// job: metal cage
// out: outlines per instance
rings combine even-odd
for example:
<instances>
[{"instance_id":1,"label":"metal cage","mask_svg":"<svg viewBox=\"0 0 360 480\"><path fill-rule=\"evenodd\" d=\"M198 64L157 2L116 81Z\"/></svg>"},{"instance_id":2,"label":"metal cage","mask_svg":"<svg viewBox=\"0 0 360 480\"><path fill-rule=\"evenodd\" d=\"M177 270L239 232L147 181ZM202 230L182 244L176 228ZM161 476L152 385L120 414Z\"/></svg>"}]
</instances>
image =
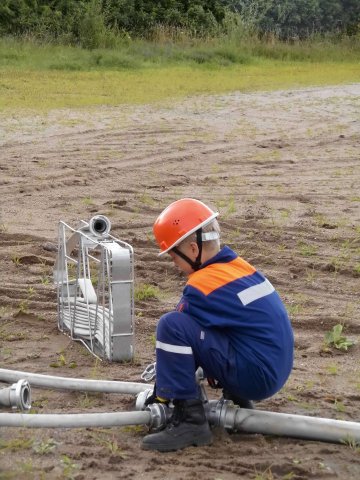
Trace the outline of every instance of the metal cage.
<instances>
[{"instance_id":1,"label":"metal cage","mask_svg":"<svg viewBox=\"0 0 360 480\"><path fill-rule=\"evenodd\" d=\"M110 234L111 223L107 217L99 215L92 218L88 223L83 221L77 230L72 228L63 221L59 222L58 256L54 271L54 281L57 287L58 309L58 328L73 339L82 342L90 352L99 358L117 362L131 360L134 355L134 258L132 246L117 239Z\"/></svg>"}]
</instances>

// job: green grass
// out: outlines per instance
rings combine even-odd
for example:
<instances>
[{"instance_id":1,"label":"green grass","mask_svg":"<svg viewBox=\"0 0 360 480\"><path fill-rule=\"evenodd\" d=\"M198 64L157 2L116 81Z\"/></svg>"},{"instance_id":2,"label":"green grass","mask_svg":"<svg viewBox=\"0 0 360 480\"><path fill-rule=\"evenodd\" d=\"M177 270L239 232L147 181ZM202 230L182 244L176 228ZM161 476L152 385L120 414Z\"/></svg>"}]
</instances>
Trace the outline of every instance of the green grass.
<instances>
[{"instance_id":1,"label":"green grass","mask_svg":"<svg viewBox=\"0 0 360 480\"><path fill-rule=\"evenodd\" d=\"M237 45L229 40L195 42L186 44L161 43L157 44L141 41L134 41L112 50L86 50L81 48L49 45L40 45L30 42L0 39L0 110L21 108L47 111L53 108L74 107L86 107L100 105L141 104L179 98L190 95L224 93L234 91L250 92L260 90L272 90L311 86L352 83L360 81L359 44L326 44L319 42L294 45L279 43L272 45L255 41Z\"/></svg>"},{"instance_id":2,"label":"green grass","mask_svg":"<svg viewBox=\"0 0 360 480\"><path fill-rule=\"evenodd\" d=\"M158 287L150 284L144 283L146 284L141 284L136 286L134 295L135 301L142 301L154 298L158 298L160 294L160 291Z\"/></svg>"},{"instance_id":3,"label":"green grass","mask_svg":"<svg viewBox=\"0 0 360 480\"><path fill-rule=\"evenodd\" d=\"M181 40L175 41L170 38L159 39L155 42L137 39L119 41L113 48L86 49L77 47L47 43L40 43L36 40L13 38L0 38L0 68L20 67L21 69L67 71L112 70L121 70L167 66L192 65L229 66L235 64L251 64L266 59L293 62L344 62L357 63L360 55L360 37L346 37L340 40L319 38L290 44L273 39L272 42L261 41L257 37L248 35L247 37L226 36L206 39L196 39L186 36Z\"/></svg>"},{"instance_id":4,"label":"green grass","mask_svg":"<svg viewBox=\"0 0 360 480\"><path fill-rule=\"evenodd\" d=\"M265 62L261 65L235 66L214 70L185 66L117 72L113 71L70 72L62 71L39 71L12 69L0 70L0 109L12 109L23 108L41 110L68 107L80 107L100 105L142 104L197 94L213 94L234 91L250 92L260 90L271 90L320 85L352 83L360 80L360 65L350 64L320 64Z\"/></svg>"}]
</instances>

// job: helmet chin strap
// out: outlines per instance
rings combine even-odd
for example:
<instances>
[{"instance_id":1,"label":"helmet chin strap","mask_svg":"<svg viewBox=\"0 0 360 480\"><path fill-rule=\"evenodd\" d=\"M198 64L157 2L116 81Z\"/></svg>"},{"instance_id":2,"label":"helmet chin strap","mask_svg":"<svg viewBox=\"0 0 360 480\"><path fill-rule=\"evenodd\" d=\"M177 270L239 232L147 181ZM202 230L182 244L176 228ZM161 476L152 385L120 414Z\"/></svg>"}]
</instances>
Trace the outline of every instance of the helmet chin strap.
<instances>
[{"instance_id":1,"label":"helmet chin strap","mask_svg":"<svg viewBox=\"0 0 360 480\"><path fill-rule=\"evenodd\" d=\"M195 271L199 270L199 269L201 265L202 245L202 228L201 228L196 231L196 239L199 252L194 262L193 260L192 260L177 248L176 246L171 249L175 253L189 264L193 269Z\"/></svg>"}]
</instances>

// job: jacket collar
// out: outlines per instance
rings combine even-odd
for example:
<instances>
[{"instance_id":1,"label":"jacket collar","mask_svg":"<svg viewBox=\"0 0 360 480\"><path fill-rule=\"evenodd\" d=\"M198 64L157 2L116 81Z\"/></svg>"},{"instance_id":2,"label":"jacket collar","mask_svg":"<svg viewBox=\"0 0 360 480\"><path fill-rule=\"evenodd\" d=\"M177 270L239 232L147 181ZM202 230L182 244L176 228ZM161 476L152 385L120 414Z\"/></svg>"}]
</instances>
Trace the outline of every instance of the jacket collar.
<instances>
[{"instance_id":1,"label":"jacket collar","mask_svg":"<svg viewBox=\"0 0 360 480\"><path fill-rule=\"evenodd\" d=\"M217 254L205 262L200 266L200 270L208 266L209 265L216 263L227 263L237 258L238 256L232 249L225 245Z\"/></svg>"}]
</instances>

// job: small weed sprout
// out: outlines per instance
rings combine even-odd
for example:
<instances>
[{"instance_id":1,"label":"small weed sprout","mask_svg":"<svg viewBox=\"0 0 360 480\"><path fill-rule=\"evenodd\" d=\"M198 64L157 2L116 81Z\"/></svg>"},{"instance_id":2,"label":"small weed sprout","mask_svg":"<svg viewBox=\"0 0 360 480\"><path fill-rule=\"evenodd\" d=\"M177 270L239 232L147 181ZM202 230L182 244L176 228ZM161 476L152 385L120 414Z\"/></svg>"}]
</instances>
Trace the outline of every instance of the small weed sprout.
<instances>
[{"instance_id":1,"label":"small weed sprout","mask_svg":"<svg viewBox=\"0 0 360 480\"><path fill-rule=\"evenodd\" d=\"M150 284L144 284L137 286L135 289L135 293L134 295L135 301L141 301L159 297L160 292L158 287L154 286Z\"/></svg>"},{"instance_id":2,"label":"small weed sprout","mask_svg":"<svg viewBox=\"0 0 360 480\"><path fill-rule=\"evenodd\" d=\"M82 198L82 203L86 206L92 206L94 204L93 199L89 196Z\"/></svg>"},{"instance_id":3,"label":"small weed sprout","mask_svg":"<svg viewBox=\"0 0 360 480\"><path fill-rule=\"evenodd\" d=\"M30 449L32 446L33 440L29 438L25 438L21 437L22 438L16 438L8 440L0 439L0 451L3 450L11 451L15 452L16 451Z\"/></svg>"},{"instance_id":4,"label":"small weed sprout","mask_svg":"<svg viewBox=\"0 0 360 480\"><path fill-rule=\"evenodd\" d=\"M90 373L90 379L97 379L101 378L101 373L100 369L101 365L101 361L97 358L95 358L93 366Z\"/></svg>"},{"instance_id":5,"label":"small weed sprout","mask_svg":"<svg viewBox=\"0 0 360 480\"><path fill-rule=\"evenodd\" d=\"M156 346L156 338L155 334L152 334L150 337L150 341L153 347L155 348Z\"/></svg>"},{"instance_id":6,"label":"small weed sprout","mask_svg":"<svg viewBox=\"0 0 360 480\"><path fill-rule=\"evenodd\" d=\"M50 367L54 368L58 368L66 365L67 364L65 356L61 353L60 354L58 360L54 362L50 363Z\"/></svg>"},{"instance_id":7,"label":"small weed sprout","mask_svg":"<svg viewBox=\"0 0 360 480\"><path fill-rule=\"evenodd\" d=\"M122 431L128 433L132 433L135 435L143 435L144 433L144 428L146 428L142 425L128 425L130 426L125 426L121 428Z\"/></svg>"},{"instance_id":8,"label":"small weed sprout","mask_svg":"<svg viewBox=\"0 0 360 480\"><path fill-rule=\"evenodd\" d=\"M274 480L274 478L273 474L271 470L272 465L270 465L264 472L260 473L257 470L255 466L255 479L253 480Z\"/></svg>"},{"instance_id":9,"label":"small weed sprout","mask_svg":"<svg viewBox=\"0 0 360 480\"><path fill-rule=\"evenodd\" d=\"M19 303L18 310L19 313L24 313L24 314L28 313L29 310L28 303L26 300L24 300Z\"/></svg>"},{"instance_id":10,"label":"small weed sprout","mask_svg":"<svg viewBox=\"0 0 360 480\"><path fill-rule=\"evenodd\" d=\"M302 310L302 306L298 303L293 302L290 304L286 304L286 308L289 315L291 317L295 316L300 314Z\"/></svg>"},{"instance_id":11,"label":"small weed sprout","mask_svg":"<svg viewBox=\"0 0 360 480\"><path fill-rule=\"evenodd\" d=\"M357 453L360 453L360 442L359 442L353 437L349 435L348 435L343 439L342 438L341 443L348 446L350 449Z\"/></svg>"},{"instance_id":12,"label":"small weed sprout","mask_svg":"<svg viewBox=\"0 0 360 480\"><path fill-rule=\"evenodd\" d=\"M17 266L20 266L22 264L21 259L19 256L15 255L14 254L11 258L12 262Z\"/></svg>"},{"instance_id":13,"label":"small weed sprout","mask_svg":"<svg viewBox=\"0 0 360 480\"><path fill-rule=\"evenodd\" d=\"M211 166L211 172L214 174L216 174L220 172L220 168L218 164L214 163Z\"/></svg>"},{"instance_id":14,"label":"small weed sprout","mask_svg":"<svg viewBox=\"0 0 360 480\"><path fill-rule=\"evenodd\" d=\"M309 284L313 284L316 278L316 273L314 268L310 269L306 269L306 282Z\"/></svg>"},{"instance_id":15,"label":"small weed sprout","mask_svg":"<svg viewBox=\"0 0 360 480\"><path fill-rule=\"evenodd\" d=\"M280 212L280 217L283 219L288 219L290 215L290 212L292 212L288 209L281 209Z\"/></svg>"},{"instance_id":16,"label":"small weed sprout","mask_svg":"<svg viewBox=\"0 0 360 480\"><path fill-rule=\"evenodd\" d=\"M66 365L66 360L64 355L62 354L60 354L59 357L59 362L60 366L62 366Z\"/></svg>"},{"instance_id":17,"label":"small weed sprout","mask_svg":"<svg viewBox=\"0 0 360 480\"><path fill-rule=\"evenodd\" d=\"M34 452L39 454L42 455L46 455L52 452L58 444L58 442L57 442L51 438L50 438L45 441L37 442L34 443L33 448Z\"/></svg>"},{"instance_id":18,"label":"small weed sprout","mask_svg":"<svg viewBox=\"0 0 360 480\"><path fill-rule=\"evenodd\" d=\"M74 463L73 462L71 458L70 458L66 455L62 455L61 462L61 463L63 470L63 474L65 479L73 479L74 477L75 470L79 469L79 465Z\"/></svg>"},{"instance_id":19,"label":"small weed sprout","mask_svg":"<svg viewBox=\"0 0 360 480\"><path fill-rule=\"evenodd\" d=\"M33 287L29 287L27 291L27 295L29 299L33 297L35 292L35 289Z\"/></svg>"},{"instance_id":20,"label":"small weed sprout","mask_svg":"<svg viewBox=\"0 0 360 480\"><path fill-rule=\"evenodd\" d=\"M79 395L77 399L77 404L80 409L87 409L93 407L95 403L95 395L90 395L86 392L84 392Z\"/></svg>"},{"instance_id":21,"label":"small weed sprout","mask_svg":"<svg viewBox=\"0 0 360 480\"><path fill-rule=\"evenodd\" d=\"M226 214L225 212L225 218L226 218L231 215L235 213L236 213L236 207L235 200L233 196L232 195L228 201Z\"/></svg>"},{"instance_id":22,"label":"small weed sprout","mask_svg":"<svg viewBox=\"0 0 360 480\"><path fill-rule=\"evenodd\" d=\"M149 195L145 192L139 197L139 201L143 204L148 206L151 207L155 206L156 204L155 200Z\"/></svg>"},{"instance_id":23,"label":"small weed sprout","mask_svg":"<svg viewBox=\"0 0 360 480\"><path fill-rule=\"evenodd\" d=\"M329 351L329 347L334 347L339 350L343 351L347 351L350 346L354 345L354 342L348 339L342 335L343 329L343 324L336 324L331 331L326 332L324 339L325 347L325 351Z\"/></svg>"},{"instance_id":24,"label":"small weed sprout","mask_svg":"<svg viewBox=\"0 0 360 480\"><path fill-rule=\"evenodd\" d=\"M42 276L40 280L42 285L45 286L50 284L50 280L48 276Z\"/></svg>"},{"instance_id":25,"label":"small weed sprout","mask_svg":"<svg viewBox=\"0 0 360 480\"><path fill-rule=\"evenodd\" d=\"M332 364L327 367L328 374L329 373L331 375L337 375L339 374L339 370L337 365L333 364Z\"/></svg>"},{"instance_id":26,"label":"small weed sprout","mask_svg":"<svg viewBox=\"0 0 360 480\"><path fill-rule=\"evenodd\" d=\"M295 476L294 472L290 471L292 472L290 472L286 474L282 477L282 480L293 480L291 479L295 478Z\"/></svg>"},{"instance_id":27,"label":"small weed sprout","mask_svg":"<svg viewBox=\"0 0 360 480\"><path fill-rule=\"evenodd\" d=\"M92 435L95 440L96 440L101 444L109 451L111 455L118 456L124 459L126 458L126 456L122 449L120 447L117 441L113 435L112 438L105 438L101 436L97 435Z\"/></svg>"},{"instance_id":28,"label":"small weed sprout","mask_svg":"<svg viewBox=\"0 0 360 480\"><path fill-rule=\"evenodd\" d=\"M344 404L343 402L336 399L335 400L334 405L336 410L339 412L344 413L346 409Z\"/></svg>"},{"instance_id":29,"label":"small weed sprout","mask_svg":"<svg viewBox=\"0 0 360 480\"><path fill-rule=\"evenodd\" d=\"M41 409L47 406L49 401L50 400L46 397L44 396L32 401L32 407L37 409Z\"/></svg>"},{"instance_id":30,"label":"small weed sprout","mask_svg":"<svg viewBox=\"0 0 360 480\"><path fill-rule=\"evenodd\" d=\"M306 257L311 256L315 256L317 252L317 247L313 245L307 244L303 242L299 242L299 244L298 245L300 254Z\"/></svg>"}]
</instances>

